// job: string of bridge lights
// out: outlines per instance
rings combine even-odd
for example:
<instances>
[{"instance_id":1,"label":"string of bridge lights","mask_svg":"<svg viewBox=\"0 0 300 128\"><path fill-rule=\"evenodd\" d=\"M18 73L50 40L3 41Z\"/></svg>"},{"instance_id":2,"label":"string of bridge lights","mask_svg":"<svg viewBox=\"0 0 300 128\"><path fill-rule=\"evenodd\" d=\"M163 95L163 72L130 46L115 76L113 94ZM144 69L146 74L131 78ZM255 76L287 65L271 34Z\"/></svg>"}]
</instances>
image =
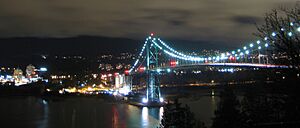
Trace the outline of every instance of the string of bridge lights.
<instances>
[{"instance_id":1,"label":"string of bridge lights","mask_svg":"<svg viewBox=\"0 0 300 128\"><path fill-rule=\"evenodd\" d=\"M150 36L147 38L146 39L142 48L139 54L139 55L136 60L133 66L129 69L129 73L130 73L134 70L138 63L144 52L147 45L149 39L151 39L151 36Z\"/></svg>"},{"instance_id":2,"label":"string of bridge lights","mask_svg":"<svg viewBox=\"0 0 300 128\"><path fill-rule=\"evenodd\" d=\"M186 55L177 51L174 49L173 49L161 40L158 37L158 39L162 45L166 47L169 50L173 52L174 53L167 52L169 51L163 51L166 53L171 56L176 58L181 59L192 61L198 61L211 60L220 61L218 60L228 59L229 56L233 56L238 58L238 56L242 56L250 54L250 51L254 51L256 50L251 50L255 45L255 43L250 43L249 46L244 46L241 51L241 49L234 50L230 52L226 52L221 54L221 58L220 56L216 56L204 58L193 56ZM263 47L259 44L263 44L262 43L259 39L258 41L256 41L257 46L257 50L261 50ZM269 47L268 40L268 39L266 36L264 39L265 44L264 45L265 48ZM271 34L274 38L277 35L276 32L272 32ZM293 36L293 34L292 32L288 32L287 34L289 37ZM297 31L300 32L300 27L299 28L298 26ZM292 26L295 24L291 22L290 25ZM281 29L281 31L284 31L284 29Z\"/></svg>"},{"instance_id":3,"label":"string of bridge lights","mask_svg":"<svg viewBox=\"0 0 300 128\"><path fill-rule=\"evenodd\" d=\"M257 50L261 50L262 48L268 48L269 46L268 40L269 40L267 36L266 38L265 36L264 41L257 40L256 43L251 43L239 49L229 52L221 53L221 55L217 56L203 57L197 56L193 56L187 55L176 50L172 48L159 38L152 38L153 34L151 32L151 36L147 37L145 41L141 51L140 51L139 55L134 64L130 69L129 72L130 73L135 69L141 58L150 39L151 43L151 47L154 45L165 53L172 57L183 60L190 61L198 62L209 61L218 61L227 59L230 57L236 57L238 60L241 55L242 57L251 53L249 52L253 52ZM270 36L275 38L277 34L277 32L272 32ZM295 34L291 31L286 34L290 37L291 37ZM290 26L294 26L296 25L292 22L291 21ZM300 32L300 28L299 26L296 30L296 31ZM251 49L256 45L257 45L257 49ZM281 31L285 31L285 29L281 27ZM264 47L261 46L262 43ZM159 43L155 42L158 41Z\"/></svg>"},{"instance_id":4,"label":"string of bridge lights","mask_svg":"<svg viewBox=\"0 0 300 128\"><path fill-rule=\"evenodd\" d=\"M238 48L237 52L235 51L230 52L232 53L227 52L223 53L219 56L201 57L195 56L191 56L181 53L170 47L165 43L159 39L158 39L161 44L165 47L167 48L165 49L163 49L162 46L161 46L155 42L155 39L152 40L152 41L155 45L156 46L160 49L164 51L164 53L165 53L175 58L190 61L200 62L207 61L218 61L226 59L228 59L228 57L233 56L237 57L240 56L248 55L251 52L246 48L248 47L244 46L245 53L239 49ZM250 47L253 47L254 45L255 44L250 44ZM263 47L259 46L258 45L258 49L260 49ZM260 44L260 41L257 41L257 44ZM266 44L265 47L268 47L268 44ZM237 54L238 53L240 54Z\"/></svg>"}]
</instances>

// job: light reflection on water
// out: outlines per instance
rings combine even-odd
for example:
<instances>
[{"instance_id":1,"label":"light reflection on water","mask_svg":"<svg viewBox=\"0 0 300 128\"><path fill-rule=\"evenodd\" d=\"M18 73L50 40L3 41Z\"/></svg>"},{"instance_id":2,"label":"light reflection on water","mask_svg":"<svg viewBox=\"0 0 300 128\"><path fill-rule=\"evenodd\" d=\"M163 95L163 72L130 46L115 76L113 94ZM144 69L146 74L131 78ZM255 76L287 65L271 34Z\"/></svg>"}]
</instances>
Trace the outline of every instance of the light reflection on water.
<instances>
[{"instance_id":1,"label":"light reflection on water","mask_svg":"<svg viewBox=\"0 0 300 128\"><path fill-rule=\"evenodd\" d=\"M38 98L30 97L22 97L20 98L0 98L1 105L0 106L0 115L2 126L16 127L55 128L81 128L85 127L90 128L124 128L128 127L133 128L139 128L141 127L150 128L159 126L160 120L161 118L162 108L141 108L127 104L109 103L95 99L82 98L78 98L68 99L60 101L46 101L42 99Z\"/></svg>"},{"instance_id":2,"label":"light reflection on water","mask_svg":"<svg viewBox=\"0 0 300 128\"><path fill-rule=\"evenodd\" d=\"M159 124L162 118L163 112L163 107L157 108L152 108L142 107L142 116L141 114L142 120L142 126L140 127L155 127L152 125L150 125L149 122L157 121L156 122L158 123L155 126L160 126L159 125Z\"/></svg>"},{"instance_id":3,"label":"light reflection on water","mask_svg":"<svg viewBox=\"0 0 300 128\"><path fill-rule=\"evenodd\" d=\"M212 89L209 94L210 95L204 96L203 96L195 98L181 98L180 101L183 105L186 104L190 107L190 109L195 115L196 119L200 120L205 123L206 126L210 127L212 124L212 120L214 116L214 113L217 107L217 105L219 101L219 97L215 95L215 91L216 90Z\"/></svg>"},{"instance_id":4,"label":"light reflection on water","mask_svg":"<svg viewBox=\"0 0 300 128\"><path fill-rule=\"evenodd\" d=\"M159 120L161 121L163 115L164 109L163 107L160 107L159 112Z\"/></svg>"},{"instance_id":5,"label":"light reflection on water","mask_svg":"<svg viewBox=\"0 0 300 128\"><path fill-rule=\"evenodd\" d=\"M149 122L148 117L148 108L147 107L143 107L142 110L142 127L144 127L148 126L148 120Z\"/></svg>"},{"instance_id":6,"label":"light reflection on water","mask_svg":"<svg viewBox=\"0 0 300 128\"><path fill-rule=\"evenodd\" d=\"M134 128L141 128L139 127L151 128L159 126L160 120L162 119L163 111L163 107L157 108L149 108L145 107L141 108L127 104L109 103L97 99L81 98L74 98L66 99L59 101L47 101L39 98L29 97L22 97L20 98L0 98L1 105L0 106L0 114L1 121L3 126L20 127L52 128L80 128L84 127L91 128L123 128L127 127ZM216 99L211 97L209 98L204 98L197 101L190 102L189 100L186 100L188 105L190 105L192 111L198 111L199 107L202 107L200 111L195 113L196 117L200 115L201 118L211 117L210 112L211 108L207 108L204 106L215 106L212 104L216 104ZM209 113L201 113L207 111Z\"/></svg>"}]
</instances>

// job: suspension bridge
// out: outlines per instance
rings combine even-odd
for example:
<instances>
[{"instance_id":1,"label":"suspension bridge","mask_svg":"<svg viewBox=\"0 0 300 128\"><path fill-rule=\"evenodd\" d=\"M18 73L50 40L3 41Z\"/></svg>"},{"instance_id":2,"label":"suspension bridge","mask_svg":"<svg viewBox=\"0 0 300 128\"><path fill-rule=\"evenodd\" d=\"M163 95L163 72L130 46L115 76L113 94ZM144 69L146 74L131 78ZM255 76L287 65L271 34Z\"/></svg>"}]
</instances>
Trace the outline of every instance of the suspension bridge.
<instances>
[{"instance_id":1,"label":"suspension bridge","mask_svg":"<svg viewBox=\"0 0 300 128\"><path fill-rule=\"evenodd\" d=\"M145 104L153 103L157 103L164 102L160 92L160 87L158 75L161 71L170 71L175 68L190 68L202 66L231 66L242 67L265 68L289 68L285 65L277 65L272 62L268 53L272 51L272 47L269 46L275 43L268 40L271 38L276 38L277 32L272 32L262 40L258 40L231 51L228 51L209 56L201 55L194 55L179 51L173 48L157 36L152 33L147 37L139 54L132 67L127 72L127 74L132 75L137 73L142 72L146 73L146 96L141 100ZM295 34L291 32L287 32L287 36L293 38L291 37ZM300 33L300 26L295 30Z\"/></svg>"}]
</instances>

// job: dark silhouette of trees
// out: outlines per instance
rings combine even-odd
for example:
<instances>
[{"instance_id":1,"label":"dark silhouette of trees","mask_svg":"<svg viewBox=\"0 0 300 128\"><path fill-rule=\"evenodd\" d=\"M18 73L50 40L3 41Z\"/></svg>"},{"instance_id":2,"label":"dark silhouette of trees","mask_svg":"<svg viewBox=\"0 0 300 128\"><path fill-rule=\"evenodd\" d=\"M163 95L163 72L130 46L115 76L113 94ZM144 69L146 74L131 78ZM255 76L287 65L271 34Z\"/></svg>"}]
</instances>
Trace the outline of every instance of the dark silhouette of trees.
<instances>
[{"instance_id":1,"label":"dark silhouette of trees","mask_svg":"<svg viewBox=\"0 0 300 128\"><path fill-rule=\"evenodd\" d=\"M283 126L279 125L284 120L285 116L284 104L285 102L283 95L269 91L264 91L267 90L268 89L264 88L265 90L259 90L262 89L263 88L256 87L251 87L253 88L248 88L241 102L241 111L243 119L244 119L245 127L251 128L270 127L281 127ZM264 86L262 85L257 85L260 86Z\"/></svg>"},{"instance_id":2,"label":"dark silhouette of trees","mask_svg":"<svg viewBox=\"0 0 300 128\"><path fill-rule=\"evenodd\" d=\"M247 87L246 91L242 97L240 103L236 96L230 88L231 87L226 87L222 93L221 91L220 100L217 110L215 112L215 118L213 119L213 123L212 128L222 128L226 127L235 128L280 128L284 127L289 128L296 128L300 126L300 94L296 91L300 89L296 83L299 83L299 80L293 80L292 82L288 81L283 81L266 85L259 84L255 85L251 85L254 87Z\"/></svg>"},{"instance_id":3,"label":"dark silhouette of trees","mask_svg":"<svg viewBox=\"0 0 300 128\"><path fill-rule=\"evenodd\" d=\"M264 17L265 22L263 25L257 26L258 33L253 34L260 38L262 42L268 43L271 48L270 52L269 53L272 57L271 59L276 63L283 63L288 64L294 67L299 67L300 61L300 10L299 6L296 6L296 7L292 9L288 8L275 9L271 12L266 14L265 19ZM272 56L272 54L276 54L278 56Z\"/></svg>"},{"instance_id":4,"label":"dark silhouette of trees","mask_svg":"<svg viewBox=\"0 0 300 128\"><path fill-rule=\"evenodd\" d=\"M240 128L245 127L242 125L244 125L242 117L240 110L240 103L237 98L233 91L230 87L225 87L224 91L221 92L220 97L220 101L218 105L217 109L215 112L215 116L213 119L213 121L212 128L222 128L226 127L231 128Z\"/></svg>"},{"instance_id":5,"label":"dark silhouette of trees","mask_svg":"<svg viewBox=\"0 0 300 128\"><path fill-rule=\"evenodd\" d=\"M200 121L195 119L194 115L190 110L190 109L186 104L183 108L181 105L181 103L178 103L178 99L177 101L176 99L174 104L169 103L164 107L164 111L161 122L160 127L163 128L206 128L204 123Z\"/></svg>"}]
</instances>

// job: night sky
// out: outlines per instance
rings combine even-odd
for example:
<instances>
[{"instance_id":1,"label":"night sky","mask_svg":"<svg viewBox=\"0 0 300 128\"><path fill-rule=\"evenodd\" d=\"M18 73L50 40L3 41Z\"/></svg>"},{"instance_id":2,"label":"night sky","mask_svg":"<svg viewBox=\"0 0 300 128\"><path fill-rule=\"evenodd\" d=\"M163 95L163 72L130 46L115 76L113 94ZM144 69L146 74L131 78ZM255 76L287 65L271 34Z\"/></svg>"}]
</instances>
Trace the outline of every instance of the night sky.
<instances>
[{"instance_id":1,"label":"night sky","mask_svg":"<svg viewBox=\"0 0 300 128\"><path fill-rule=\"evenodd\" d=\"M74 0L0 0L0 38L15 37L71 37L83 35L127 38L142 41L149 32L154 32L161 37L172 40L180 40L208 42L212 43L217 46L225 47L235 45L240 45L241 42L251 41L256 38L251 34L256 31L255 23L262 24L265 13L275 8L284 7L292 7L297 4L297 0L167 0Z\"/></svg>"}]
</instances>

